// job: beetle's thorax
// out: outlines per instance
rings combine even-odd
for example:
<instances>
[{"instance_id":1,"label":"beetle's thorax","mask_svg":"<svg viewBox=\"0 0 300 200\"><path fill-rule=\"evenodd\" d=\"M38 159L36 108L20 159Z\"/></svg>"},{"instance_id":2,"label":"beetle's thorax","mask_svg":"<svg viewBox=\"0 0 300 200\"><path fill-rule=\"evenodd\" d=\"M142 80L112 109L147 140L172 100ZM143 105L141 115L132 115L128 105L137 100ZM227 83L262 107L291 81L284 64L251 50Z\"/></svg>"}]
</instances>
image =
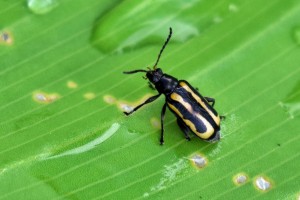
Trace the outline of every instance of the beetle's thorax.
<instances>
[{"instance_id":1,"label":"beetle's thorax","mask_svg":"<svg viewBox=\"0 0 300 200\"><path fill-rule=\"evenodd\" d=\"M150 82L154 84L156 89L160 93L167 94L165 95L172 93L177 86L178 84L178 80L170 75L164 74L160 68L158 68L153 71L149 71L146 75Z\"/></svg>"}]
</instances>

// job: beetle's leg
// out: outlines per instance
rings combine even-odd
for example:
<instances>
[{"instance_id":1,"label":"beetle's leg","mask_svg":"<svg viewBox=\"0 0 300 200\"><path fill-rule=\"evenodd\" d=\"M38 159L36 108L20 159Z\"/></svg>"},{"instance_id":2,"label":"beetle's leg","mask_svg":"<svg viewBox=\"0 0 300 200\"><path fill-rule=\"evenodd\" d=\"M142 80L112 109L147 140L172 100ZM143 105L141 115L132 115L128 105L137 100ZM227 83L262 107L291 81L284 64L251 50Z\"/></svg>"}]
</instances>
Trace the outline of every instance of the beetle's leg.
<instances>
[{"instance_id":1,"label":"beetle's leg","mask_svg":"<svg viewBox=\"0 0 300 200\"><path fill-rule=\"evenodd\" d=\"M206 102L212 103L212 107L213 107L215 103L215 99L210 97L203 97L208 101Z\"/></svg>"},{"instance_id":2,"label":"beetle's leg","mask_svg":"<svg viewBox=\"0 0 300 200\"><path fill-rule=\"evenodd\" d=\"M165 103L162 108L161 115L161 129L160 144L163 145L164 143L164 121L166 109L167 103Z\"/></svg>"},{"instance_id":3,"label":"beetle's leg","mask_svg":"<svg viewBox=\"0 0 300 200\"><path fill-rule=\"evenodd\" d=\"M185 124L180 118L177 118L177 123L180 128L184 133L186 139L189 141L191 140L189 134L189 129Z\"/></svg>"},{"instance_id":4,"label":"beetle's leg","mask_svg":"<svg viewBox=\"0 0 300 200\"><path fill-rule=\"evenodd\" d=\"M149 98L143 103L139 105L129 112L124 112L124 114L129 115L136 111L137 110L141 107L145 105L146 104L150 103L157 99L161 94L161 93L158 94Z\"/></svg>"},{"instance_id":5,"label":"beetle's leg","mask_svg":"<svg viewBox=\"0 0 300 200\"><path fill-rule=\"evenodd\" d=\"M227 118L225 116L221 115L220 118L221 120L225 120Z\"/></svg>"}]
</instances>

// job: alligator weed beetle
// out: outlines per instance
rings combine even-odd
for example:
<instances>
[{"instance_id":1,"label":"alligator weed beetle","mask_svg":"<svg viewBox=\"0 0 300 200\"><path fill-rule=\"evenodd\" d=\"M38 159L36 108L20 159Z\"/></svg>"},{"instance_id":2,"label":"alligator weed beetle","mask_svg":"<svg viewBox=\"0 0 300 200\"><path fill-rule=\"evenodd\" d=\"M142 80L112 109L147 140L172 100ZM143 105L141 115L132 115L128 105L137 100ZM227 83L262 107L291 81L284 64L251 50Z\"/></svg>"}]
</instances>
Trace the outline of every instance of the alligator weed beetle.
<instances>
[{"instance_id":1,"label":"alligator weed beetle","mask_svg":"<svg viewBox=\"0 0 300 200\"><path fill-rule=\"evenodd\" d=\"M129 112L123 112L128 116L146 104L150 103L157 99L161 94L165 95L165 102L162 108L161 115L161 127L160 144L164 144L164 118L167 106L177 117L177 123L183 132L187 140L190 140L189 132L192 132L202 139L209 142L215 142L220 140L220 121L225 117L219 115L213 107L215 103L215 99L213 98L203 96L185 80L179 80L176 78L167 74L163 73L161 69L156 67L163 51L171 38L172 32L172 27L170 30L168 37L160 51L157 60L152 69L145 70L141 69L123 72L125 74L132 74L140 72L146 73L146 79L148 79L150 83L158 92L158 94L149 98L143 103L139 105Z\"/></svg>"}]
</instances>

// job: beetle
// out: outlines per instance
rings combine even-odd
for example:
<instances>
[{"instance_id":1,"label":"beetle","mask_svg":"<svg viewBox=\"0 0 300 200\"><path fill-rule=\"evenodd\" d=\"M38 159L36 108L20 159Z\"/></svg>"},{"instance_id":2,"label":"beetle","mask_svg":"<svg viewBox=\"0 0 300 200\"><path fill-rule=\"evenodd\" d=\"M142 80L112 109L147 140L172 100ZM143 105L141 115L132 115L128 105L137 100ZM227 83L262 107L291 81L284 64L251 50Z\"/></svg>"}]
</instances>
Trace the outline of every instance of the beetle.
<instances>
[{"instance_id":1,"label":"beetle","mask_svg":"<svg viewBox=\"0 0 300 200\"><path fill-rule=\"evenodd\" d=\"M177 118L177 123L184 134L186 139L190 140L189 132L192 132L202 139L209 142L215 142L220 140L220 121L225 117L219 115L213 107L215 103L215 99L210 97L204 97L193 87L185 80L180 80L170 75L163 73L162 69L156 67L160 59L161 55L172 36L172 28L170 28L168 36L158 55L158 57L152 69L148 67L148 70L141 69L122 72L125 74L132 74L140 72L146 73L145 79L148 79L151 86L157 90L158 94L147 99L146 101L134 108L129 112L124 112L127 116L133 113L143 106L154 101L163 94L165 97L165 102L161 111L161 127L160 144L164 144L164 122L166 107L174 113Z\"/></svg>"}]
</instances>

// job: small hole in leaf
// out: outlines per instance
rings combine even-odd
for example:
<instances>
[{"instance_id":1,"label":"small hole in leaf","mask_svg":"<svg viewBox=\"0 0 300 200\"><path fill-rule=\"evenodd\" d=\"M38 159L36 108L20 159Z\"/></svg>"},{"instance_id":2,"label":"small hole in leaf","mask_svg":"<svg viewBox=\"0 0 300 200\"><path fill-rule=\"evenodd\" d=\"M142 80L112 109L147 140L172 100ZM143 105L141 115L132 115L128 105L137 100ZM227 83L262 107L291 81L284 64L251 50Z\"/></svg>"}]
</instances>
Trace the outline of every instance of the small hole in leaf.
<instances>
[{"instance_id":1,"label":"small hole in leaf","mask_svg":"<svg viewBox=\"0 0 300 200\"><path fill-rule=\"evenodd\" d=\"M259 190L266 191L270 189L271 187L271 182L266 178L262 176L258 177L255 179L255 185Z\"/></svg>"},{"instance_id":2,"label":"small hole in leaf","mask_svg":"<svg viewBox=\"0 0 300 200\"><path fill-rule=\"evenodd\" d=\"M6 31L2 32L0 32L0 44L2 43L10 45L10 43L11 45L13 41L11 33L10 33Z\"/></svg>"},{"instance_id":3,"label":"small hole in leaf","mask_svg":"<svg viewBox=\"0 0 300 200\"><path fill-rule=\"evenodd\" d=\"M233 182L237 185L241 185L245 184L248 180L248 179L247 175L243 173L238 173L240 174L235 175L233 179Z\"/></svg>"},{"instance_id":4,"label":"small hole in leaf","mask_svg":"<svg viewBox=\"0 0 300 200\"><path fill-rule=\"evenodd\" d=\"M192 155L190 159L190 160L193 165L194 166L198 169L202 169L203 168L207 165L207 161L206 157L202 156L202 155L197 153L197 154Z\"/></svg>"}]
</instances>

